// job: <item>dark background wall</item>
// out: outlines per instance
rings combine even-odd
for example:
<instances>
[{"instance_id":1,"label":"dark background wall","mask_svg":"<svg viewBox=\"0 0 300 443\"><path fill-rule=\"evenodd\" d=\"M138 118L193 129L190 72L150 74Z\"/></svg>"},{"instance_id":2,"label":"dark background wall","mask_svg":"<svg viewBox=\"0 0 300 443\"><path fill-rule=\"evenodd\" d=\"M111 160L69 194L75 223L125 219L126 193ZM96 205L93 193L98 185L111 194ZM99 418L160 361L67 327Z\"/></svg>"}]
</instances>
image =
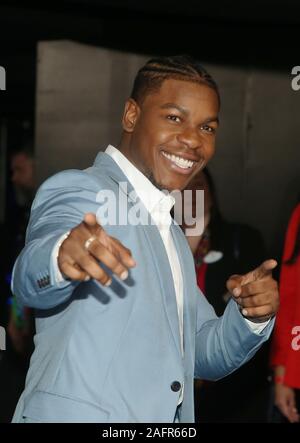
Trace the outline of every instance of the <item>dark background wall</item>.
<instances>
[{"instance_id":1,"label":"dark background wall","mask_svg":"<svg viewBox=\"0 0 300 443\"><path fill-rule=\"evenodd\" d=\"M120 51L124 54L136 54L142 56L151 54L190 53L198 57L219 80L223 97L222 121L217 154L211 166L224 212L228 218L251 223L263 231L271 254L280 255L282 238L289 213L296 199L300 177L298 116L300 101L300 92L293 91L290 84L292 67L300 64L298 45L300 6L298 1L252 1L248 3L232 1L214 2L192 1L188 2L155 1L151 2L129 1L124 1L61 0L60 2L44 3L39 6L29 2L2 1L0 7L0 66L5 66L7 73L7 91L0 91L1 145L1 170L5 170L4 148L12 149L31 133L39 137L38 127L35 128L37 72L38 61L37 42L42 41L72 40L86 45ZM65 146L75 146L74 132L70 121L69 139L64 139ZM94 142L92 135L82 151L88 160L87 152ZM116 79L124 78L124 87L131 74L126 71ZM98 127L94 118L94 136L101 127L101 113ZM107 133L102 126L104 136L112 129L112 123ZM2 205L5 190L1 187ZM43 161L43 154L40 150L39 157ZM86 118L87 125L93 123ZM43 149L39 142L38 149Z\"/></svg>"}]
</instances>

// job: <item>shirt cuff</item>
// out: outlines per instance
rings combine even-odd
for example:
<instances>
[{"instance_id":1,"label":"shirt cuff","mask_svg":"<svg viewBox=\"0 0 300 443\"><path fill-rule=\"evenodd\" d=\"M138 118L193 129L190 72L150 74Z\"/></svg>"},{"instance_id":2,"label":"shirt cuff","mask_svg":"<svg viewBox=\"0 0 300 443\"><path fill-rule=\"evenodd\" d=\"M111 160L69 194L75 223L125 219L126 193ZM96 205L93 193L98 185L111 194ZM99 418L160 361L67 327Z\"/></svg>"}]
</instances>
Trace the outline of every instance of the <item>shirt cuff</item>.
<instances>
[{"instance_id":1,"label":"shirt cuff","mask_svg":"<svg viewBox=\"0 0 300 443\"><path fill-rule=\"evenodd\" d=\"M270 319L264 322L258 323L253 322L245 318L245 320L249 326L252 331L256 334L259 335L265 328L269 323L272 320Z\"/></svg>"},{"instance_id":2,"label":"shirt cuff","mask_svg":"<svg viewBox=\"0 0 300 443\"><path fill-rule=\"evenodd\" d=\"M60 237L59 238L54 247L51 254L51 265L53 272L55 283L60 283L64 281L65 281L65 279L62 274L58 266L58 256L60 247L65 239L69 236L70 232L69 230L68 232L64 234Z\"/></svg>"}]
</instances>

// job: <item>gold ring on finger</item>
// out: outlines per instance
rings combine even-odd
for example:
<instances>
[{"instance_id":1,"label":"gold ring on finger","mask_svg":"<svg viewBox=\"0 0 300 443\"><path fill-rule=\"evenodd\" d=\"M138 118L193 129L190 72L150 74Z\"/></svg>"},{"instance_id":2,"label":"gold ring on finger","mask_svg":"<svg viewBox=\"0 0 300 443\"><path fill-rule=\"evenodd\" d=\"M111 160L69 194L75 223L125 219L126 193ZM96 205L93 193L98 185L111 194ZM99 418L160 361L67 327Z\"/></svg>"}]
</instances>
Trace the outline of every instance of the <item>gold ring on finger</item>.
<instances>
[{"instance_id":1,"label":"gold ring on finger","mask_svg":"<svg viewBox=\"0 0 300 443\"><path fill-rule=\"evenodd\" d=\"M93 235L87 239L84 244L84 248L88 251L90 246L93 241L97 239L98 238L94 235Z\"/></svg>"}]
</instances>

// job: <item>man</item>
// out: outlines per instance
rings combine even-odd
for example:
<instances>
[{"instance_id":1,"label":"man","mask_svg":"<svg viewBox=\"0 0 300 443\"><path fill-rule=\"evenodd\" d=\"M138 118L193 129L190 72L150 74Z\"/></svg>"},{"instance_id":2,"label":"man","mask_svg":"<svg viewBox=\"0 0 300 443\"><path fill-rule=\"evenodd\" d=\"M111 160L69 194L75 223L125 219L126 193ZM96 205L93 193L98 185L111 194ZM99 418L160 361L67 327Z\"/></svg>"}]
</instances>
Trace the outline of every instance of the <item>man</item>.
<instances>
[{"instance_id":1,"label":"man","mask_svg":"<svg viewBox=\"0 0 300 443\"><path fill-rule=\"evenodd\" d=\"M25 387L14 417L14 422L174 422L190 422L194 421L193 404L193 377L217 379L230 373L250 358L270 334L278 304L277 286L270 273L277 263L272 260L265 262L257 269L243 276L234 276L228 282L228 288L235 297L229 304L223 317L219 318L197 288L192 255L180 227L172 221L169 212L174 202L171 195L167 195L160 190L183 190L194 175L205 166L214 153L215 135L218 124L219 96L216 84L197 62L184 55L151 60L138 72L130 99L126 103L122 122L123 132L117 149L109 145L105 153L99 153L94 165L85 171L65 171L47 180L40 189L33 204L26 245L14 267L13 288L23 303L36 308L36 325L35 348ZM124 222L124 204L117 203L115 221L107 223L104 229L96 218L103 200L103 190L118 202L126 200L129 223ZM137 203L142 212L151 216L150 224L135 224L133 214Z\"/></svg>"}]
</instances>

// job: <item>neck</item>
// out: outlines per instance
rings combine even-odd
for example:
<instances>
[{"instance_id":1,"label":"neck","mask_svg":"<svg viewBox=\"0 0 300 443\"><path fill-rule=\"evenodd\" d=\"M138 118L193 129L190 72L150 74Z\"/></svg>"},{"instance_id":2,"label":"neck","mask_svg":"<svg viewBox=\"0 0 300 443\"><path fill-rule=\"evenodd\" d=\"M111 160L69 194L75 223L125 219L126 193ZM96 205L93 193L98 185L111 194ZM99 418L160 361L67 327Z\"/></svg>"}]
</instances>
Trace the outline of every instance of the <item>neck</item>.
<instances>
[{"instance_id":1,"label":"neck","mask_svg":"<svg viewBox=\"0 0 300 443\"><path fill-rule=\"evenodd\" d=\"M130 135L123 131L120 142L116 145L116 147L119 151L131 161L130 158L131 143L130 142Z\"/></svg>"},{"instance_id":2,"label":"neck","mask_svg":"<svg viewBox=\"0 0 300 443\"><path fill-rule=\"evenodd\" d=\"M131 144L130 141L130 135L126 133L123 133L120 143L117 145L117 149L138 169L141 173L143 173L154 186L161 191L165 189L166 188L162 187L159 183L157 183L151 171L143 169L140 165L133 160L132 150L134 149Z\"/></svg>"}]
</instances>

